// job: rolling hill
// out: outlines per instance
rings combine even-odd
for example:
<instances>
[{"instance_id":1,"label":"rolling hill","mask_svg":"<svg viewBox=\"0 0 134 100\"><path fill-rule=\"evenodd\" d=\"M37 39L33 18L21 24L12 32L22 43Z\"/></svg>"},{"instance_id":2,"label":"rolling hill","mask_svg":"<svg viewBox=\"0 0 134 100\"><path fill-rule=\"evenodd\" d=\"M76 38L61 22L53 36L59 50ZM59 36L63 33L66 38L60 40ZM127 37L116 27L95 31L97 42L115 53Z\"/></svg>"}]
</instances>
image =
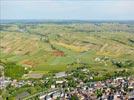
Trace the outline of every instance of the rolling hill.
<instances>
[{"instance_id":1,"label":"rolling hill","mask_svg":"<svg viewBox=\"0 0 134 100\"><path fill-rule=\"evenodd\" d=\"M119 67L126 68L131 68L131 70L134 70L134 25L126 23L122 24L123 23L61 23L38 23L34 24L24 23L15 23L13 24L1 24L0 27L1 32L0 39L1 40L0 47L1 56L0 57L1 62L14 62L20 65L32 68L33 71L40 72L62 71L69 69L74 67L78 67L77 63L84 63L88 64L91 68L91 70L98 70L102 71L109 70L115 70ZM118 66L118 62L119 64L121 66Z\"/></svg>"}]
</instances>

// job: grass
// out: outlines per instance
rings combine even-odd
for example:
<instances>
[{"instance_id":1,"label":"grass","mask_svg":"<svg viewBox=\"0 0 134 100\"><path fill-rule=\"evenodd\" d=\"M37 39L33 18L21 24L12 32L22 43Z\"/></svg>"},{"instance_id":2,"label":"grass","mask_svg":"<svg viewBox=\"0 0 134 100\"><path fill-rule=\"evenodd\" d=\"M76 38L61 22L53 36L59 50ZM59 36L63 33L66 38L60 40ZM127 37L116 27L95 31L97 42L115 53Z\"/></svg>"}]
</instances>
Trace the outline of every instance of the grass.
<instances>
[{"instance_id":1,"label":"grass","mask_svg":"<svg viewBox=\"0 0 134 100\"><path fill-rule=\"evenodd\" d=\"M41 72L45 71L46 73L46 71L49 72L56 72L63 71L67 70L67 67L64 65L41 65L43 66L39 66L32 69L36 71L34 72L38 71L37 72L43 71Z\"/></svg>"}]
</instances>

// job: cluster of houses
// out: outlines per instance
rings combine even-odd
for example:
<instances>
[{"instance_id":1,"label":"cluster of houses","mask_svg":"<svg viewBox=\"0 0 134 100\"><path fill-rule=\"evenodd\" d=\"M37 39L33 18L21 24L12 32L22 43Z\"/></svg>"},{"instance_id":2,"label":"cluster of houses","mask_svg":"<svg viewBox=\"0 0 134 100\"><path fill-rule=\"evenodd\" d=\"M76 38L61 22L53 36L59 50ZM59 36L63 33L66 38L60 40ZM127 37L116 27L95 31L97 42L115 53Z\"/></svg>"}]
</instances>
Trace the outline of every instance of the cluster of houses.
<instances>
[{"instance_id":1,"label":"cluster of houses","mask_svg":"<svg viewBox=\"0 0 134 100\"><path fill-rule=\"evenodd\" d=\"M86 99L89 100L97 100L95 99L104 100L133 100L134 98L134 79L132 78L128 78L118 77L120 78L110 79L109 79L105 81L93 82L95 83L85 85L81 88L76 89L76 91L74 93L80 98L84 100Z\"/></svg>"},{"instance_id":2,"label":"cluster of houses","mask_svg":"<svg viewBox=\"0 0 134 100\"><path fill-rule=\"evenodd\" d=\"M37 95L40 100L57 100L55 99L64 100L73 100L71 99L75 97L75 99L78 98L81 100L134 100L134 77L119 77L105 80L105 81L95 81L84 83L85 82L81 80L76 77L72 76L75 82L77 82L76 87L70 87L68 86L68 82L67 77L73 75L73 72L67 74L66 72L58 72L60 73L56 73L55 76L51 77L51 80L54 80L55 82L51 84L50 83L50 87L49 91L45 92L42 92ZM12 80L9 78L3 76L1 77L0 78L0 89L3 89L10 84L12 86L17 88L21 88L22 86L27 85L34 86L34 81L30 80L22 80L16 81L18 80ZM15 98L20 98L20 95L24 98L31 95L26 91L24 93L19 95ZM89 71L88 69L84 68L85 69L80 69L78 73L79 73L83 74L80 72L88 73ZM44 82L50 78L48 77L47 77L43 80L44 79L39 79L40 82L42 82L42 84L47 84ZM94 78L90 76L90 79ZM62 86L66 85L65 88Z\"/></svg>"},{"instance_id":3,"label":"cluster of houses","mask_svg":"<svg viewBox=\"0 0 134 100\"><path fill-rule=\"evenodd\" d=\"M6 88L11 82L10 78L6 78L2 76L1 78L0 76L0 88L1 90Z\"/></svg>"},{"instance_id":4,"label":"cluster of houses","mask_svg":"<svg viewBox=\"0 0 134 100\"><path fill-rule=\"evenodd\" d=\"M64 83L68 83L67 79L65 78L72 74L67 74L64 72L59 72L61 73L56 73L54 78L61 79L60 81L58 80L56 80L55 84L53 84L51 85L51 89L58 89L44 94L42 94L39 96L40 100L54 100L58 98L61 100L71 100L71 98L75 96L81 100L134 100L134 78L132 77L120 77L109 79L108 79L104 81L91 82L85 83L82 81L79 82L75 88L70 87L66 88L69 90L67 91L63 88ZM87 69L82 69L82 71L87 72L88 72ZM59 85L57 88L56 85L59 84Z\"/></svg>"},{"instance_id":5,"label":"cluster of houses","mask_svg":"<svg viewBox=\"0 0 134 100\"><path fill-rule=\"evenodd\" d=\"M9 84L14 87L16 88L20 88L25 85L29 85L34 86L34 82L29 80L25 81L23 80L17 81L16 79L12 80L11 78L7 77L0 77L0 88L1 90L6 88Z\"/></svg>"},{"instance_id":6,"label":"cluster of houses","mask_svg":"<svg viewBox=\"0 0 134 100\"><path fill-rule=\"evenodd\" d=\"M43 94L40 96L39 97L40 100L54 100L58 98L61 100L71 100L71 98L75 96L76 97L80 99L81 100L134 100L134 78L131 77L127 78L123 77L119 77L114 79L109 79L105 81L91 82L84 84L84 83L80 85L79 85L75 88L72 90L68 92L65 92L64 89L59 89L52 91L48 93Z\"/></svg>"}]
</instances>

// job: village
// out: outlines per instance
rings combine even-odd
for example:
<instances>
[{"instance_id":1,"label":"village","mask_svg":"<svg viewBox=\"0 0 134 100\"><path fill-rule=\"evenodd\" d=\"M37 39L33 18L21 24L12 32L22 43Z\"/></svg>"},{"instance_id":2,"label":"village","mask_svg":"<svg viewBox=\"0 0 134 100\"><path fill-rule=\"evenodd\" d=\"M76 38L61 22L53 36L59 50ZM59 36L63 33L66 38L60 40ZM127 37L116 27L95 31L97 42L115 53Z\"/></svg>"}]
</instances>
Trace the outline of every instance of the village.
<instances>
[{"instance_id":1,"label":"village","mask_svg":"<svg viewBox=\"0 0 134 100\"><path fill-rule=\"evenodd\" d=\"M50 76L48 76L37 79L37 81L34 80L34 81L30 79L24 80L10 79L12 78L1 76L0 79L0 89L3 90L12 87L16 89L21 89L21 88L26 86L29 87L35 87L39 84L42 89L42 91L39 91L33 94L29 91L23 91L23 92L18 94L15 96L15 100L27 100L35 98L37 98L37 100L133 100L134 98L134 77L132 76L122 76L114 77L99 81L100 80L95 80L94 74L89 71L86 67L81 67L83 68L78 68L69 72L63 72L55 73L54 75ZM10 97L6 97L9 99L10 100ZM43 89L44 87L44 91Z\"/></svg>"},{"instance_id":2,"label":"village","mask_svg":"<svg viewBox=\"0 0 134 100\"><path fill-rule=\"evenodd\" d=\"M134 0L0 0L0 100L134 100Z\"/></svg>"}]
</instances>

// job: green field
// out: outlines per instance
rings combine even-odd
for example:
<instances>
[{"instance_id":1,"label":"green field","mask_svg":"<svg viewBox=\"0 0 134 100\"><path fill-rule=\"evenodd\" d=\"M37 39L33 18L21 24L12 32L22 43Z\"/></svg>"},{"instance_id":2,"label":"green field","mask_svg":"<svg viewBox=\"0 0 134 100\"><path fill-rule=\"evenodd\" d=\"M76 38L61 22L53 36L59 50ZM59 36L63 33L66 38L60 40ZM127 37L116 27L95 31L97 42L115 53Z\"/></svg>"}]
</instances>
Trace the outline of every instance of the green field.
<instances>
[{"instance_id":1,"label":"green field","mask_svg":"<svg viewBox=\"0 0 134 100\"><path fill-rule=\"evenodd\" d=\"M64 71L79 67L79 63L84 63L88 64L90 69L94 71L104 72L109 71L120 70L120 66L123 69L128 69L134 72L134 25L132 24L107 23L101 23L97 24L91 23L73 23L69 24L63 23L64 24L50 23L43 24L6 24L0 25L0 31L1 29L0 38L1 41L0 46L0 60L5 63L10 62L14 62L19 65L27 67L32 69L32 71L43 73ZM94 61L99 57L100 61Z\"/></svg>"}]
</instances>

